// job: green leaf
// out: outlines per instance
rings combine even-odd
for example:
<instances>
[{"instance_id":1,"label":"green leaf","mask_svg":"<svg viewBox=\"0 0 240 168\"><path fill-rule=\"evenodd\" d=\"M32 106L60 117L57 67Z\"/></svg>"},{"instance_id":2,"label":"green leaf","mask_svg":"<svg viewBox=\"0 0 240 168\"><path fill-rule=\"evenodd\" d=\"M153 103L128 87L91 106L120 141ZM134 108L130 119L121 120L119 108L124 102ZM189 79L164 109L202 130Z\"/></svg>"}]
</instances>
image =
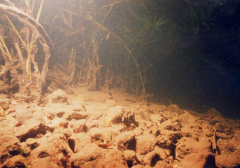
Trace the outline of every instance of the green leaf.
<instances>
[{"instance_id":1,"label":"green leaf","mask_svg":"<svg viewBox=\"0 0 240 168\"><path fill-rule=\"evenodd\" d=\"M142 16L137 15L134 11L130 10L132 15L140 22L144 25L145 29L146 28L150 25L150 21L148 17L144 15Z\"/></svg>"},{"instance_id":2,"label":"green leaf","mask_svg":"<svg viewBox=\"0 0 240 168\"><path fill-rule=\"evenodd\" d=\"M163 25L168 21L164 20L160 20L160 18L158 21L154 23L154 26L158 27L159 26Z\"/></svg>"}]
</instances>

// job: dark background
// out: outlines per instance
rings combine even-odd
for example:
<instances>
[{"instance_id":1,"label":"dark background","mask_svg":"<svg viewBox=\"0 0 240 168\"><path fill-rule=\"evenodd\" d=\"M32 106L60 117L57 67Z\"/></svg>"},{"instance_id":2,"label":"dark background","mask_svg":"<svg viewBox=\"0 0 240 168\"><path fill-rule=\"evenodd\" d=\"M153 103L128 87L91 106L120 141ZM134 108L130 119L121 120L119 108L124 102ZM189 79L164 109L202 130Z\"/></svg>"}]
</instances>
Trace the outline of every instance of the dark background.
<instances>
[{"instance_id":1,"label":"dark background","mask_svg":"<svg viewBox=\"0 0 240 168\"><path fill-rule=\"evenodd\" d=\"M222 5L217 5L215 8L210 22L211 30L207 32L204 31L199 33L196 37L190 35L180 36L181 43L175 44L176 50L166 59L155 66L157 73L161 74L156 79L153 90L156 94L156 89L159 88L158 92L182 107L204 112L208 109L214 107L223 115L229 117L235 117L239 118L240 114L240 34L240 6L239 2L222 1Z\"/></svg>"}]
</instances>

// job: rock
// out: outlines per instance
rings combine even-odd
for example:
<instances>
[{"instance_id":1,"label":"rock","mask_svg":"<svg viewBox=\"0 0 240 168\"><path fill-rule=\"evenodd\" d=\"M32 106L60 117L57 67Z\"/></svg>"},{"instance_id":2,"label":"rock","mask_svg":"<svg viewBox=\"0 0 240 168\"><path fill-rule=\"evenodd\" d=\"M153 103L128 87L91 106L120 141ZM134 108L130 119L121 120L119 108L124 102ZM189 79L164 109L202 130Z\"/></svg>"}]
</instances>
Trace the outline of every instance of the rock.
<instances>
[{"instance_id":1,"label":"rock","mask_svg":"<svg viewBox=\"0 0 240 168\"><path fill-rule=\"evenodd\" d=\"M96 160L96 164L95 164L91 166L88 167L105 168L128 168L128 164L127 163L124 159L122 153L122 152L117 149L112 149L110 150L106 150L103 154L103 156L102 156Z\"/></svg>"},{"instance_id":2,"label":"rock","mask_svg":"<svg viewBox=\"0 0 240 168\"><path fill-rule=\"evenodd\" d=\"M62 134L56 134L48 135L46 134L45 136L41 138L37 141L40 145L33 150L31 152L29 158L37 158L56 157L60 157L66 156L70 157L73 153L69 146L67 141L64 135ZM33 160L34 162L34 159Z\"/></svg>"},{"instance_id":3,"label":"rock","mask_svg":"<svg viewBox=\"0 0 240 168\"><path fill-rule=\"evenodd\" d=\"M71 120L69 124L70 128L72 128L74 133L86 132L87 129L86 124L86 120L84 119L80 120Z\"/></svg>"},{"instance_id":4,"label":"rock","mask_svg":"<svg viewBox=\"0 0 240 168\"><path fill-rule=\"evenodd\" d=\"M101 129L97 128L93 127L95 128L91 128L87 133L88 134L94 139L97 140L101 139L103 135L103 133Z\"/></svg>"},{"instance_id":5,"label":"rock","mask_svg":"<svg viewBox=\"0 0 240 168\"><path fill-rule=\"evenodd\" d=\"M138 136L142 134L143 133L143 129L139 127L138 127L133 130L136 137L137 136Z\"/></svg>"},{"instance_id":6,"label":"rock","mask_svg":"<svg viewBox=\"0 0 240 168\"><path fill-rule=\"evenodd\" d=\"M196 168L211 167L216 167L215 165L214 156L213 154L205 151L197 153L192 153L186 156L181 162L183 167L186 168L194 168L192 167Z\"/></svg>"},{"instance_id":7,"label":"rock","mask_svg":"<svg viewBox=\"0 0 240 168\"><path fill-rule=\"evenodd\" d=\"M74 153L70 158L71 165L74 167L81 167L81 165L82 165L88 161L92 161L96 159L101 155L102 151L102 150L97 144L93 143L86 145L85 147L81 149L78 153Z\"/></svg>"},{"instance_id":8,"label":"rock","mask_svg":"<svg viewBox=\"0 0 240 168\"><path fill-rule=\"evenodd\" d=\"M29 156L32 149L28 146L27 146L25 142L22 142L21 144L21 148L22 154L24 157L28 157Z\"/></svg>"},{"instance_id":9,"label":"rock","mask_svg":"<svg viewBox=\"0 0 240 168\"><path fill-rule=\"evenodd\" d=\"M15 156L5 161L1 166L3 168L25 168L26 166L26 158L22 157L24 156L18 155L16 156Z\"/></svg>"},{"instance_id":10,"label":"rock","mask_svg":"<svg viewBox=\"0 0 240 168\"><path fill-rule=\"evenodd\" d=\"M165 121L159 125L159 129L160 131L165 130L180 131L181 129L181 127L179 121L176 119L170 119L166 121Z\"/></svg>"},{"instance_id":11,"label":"rock","mask_svg":"<svg viewBox=\"0 0 240 168\"><path fill-rule=\"evenodd\" d=\"M44 111L48 114L51 114L60 118L65 114L68 109L67 107L62 104L58 103L60 104L54 104L49 107L44 107Z\"/></svg>"},{"instance_id":12,"label":"rock","mask_svg":"<svg viewBox=\"0 0 240 168\"><path fill-rule=\"evenodd\" d=\"M214 108L210 108L207 112L208 115L212 115L217 116L215 115L221 116L220 112L218 111Z\"/></svg>"},{"instance_id":13,"label":"rock","mask_svg":"<svg viewBox=\"0 0 240 168\"><path fill-rule=\"evenodd\" d=\"M25 107L27 106L21 105L17 105L16 108L16 110L14 114L15 116L15 118L18 122L17 126L22 126L20 125L24 124L24 122L34 117L33 116L33 115L29 108Z\"/></svg>"},{"instance_id":14,"label":"rock","mask_svg":"<svg viewBox=\"0 0 240 168\"><path fill-rule=\"evenodd\" d=\"M161 135L165 137L166 139L171 141L171 142L175 144L176 142L177 144L178 140L182 138L182 134L181 131L176 131L166 130L162 130L161 133Z\"/></svg>"},{"instance_id":15,"label":"rock","mask_svg":"<svg viewBox=\"0 0 240 168\"><path fill-rule=\"evenodd\" d=\"M216 136L219 140L221 138L224 139L231 139L233 135L233 131L231 126L227 123L225 123L221 122L223 123L218 123L215 125L216 131Z\"/></svg>"},{"instance_id":16,"label":"rock","mask_svg":"<svg viewBox=\"0 0 240 168\"><path fill-rule=\"evenodd\" d=\"M43 158L34 158L34 160L31 160L29 167L32 168L66 168L64 164L60 161L60 159L52 157L45 157Z\"/></svg>"},{"instance_id":17,"label":"rock","mask_svg":"<svg viewBox=\"0 0 240 168\"><path fill-rule=\"evenodd\" d=\"M180 139L176 145L176 158L180 158L181 159L185 158L188 154L197 153L201 152L202 151L210 153L211 152L211 148L212 146L211 141L207 138L200 138L199 141L197 141L194 139L190 137L182 137L184 138Z\"/></svg>"},{"instance_id":18,"label":"rock","mask_svg":"<svg viewBox=\"0 0 240 168\"><path fill-rule=\"evenodd\" d=\"M136 152L142 155L146 154L153 150L154 148L155 143L156 139L155 141L155 136L149 133L144 133L144 134L137 137L136 140Z\"/></svg>"},{"instance_id":19,"label":"rock","mask_svg":"<svg viewBox=\"0 0 240 168\"><path fill-rule=\"evenodd\" d=\"M8 109L11 102L9 99L5 98L0 98L0 108L1 106L3 110L6 111Z\"/></svg>"},{"instance_id":20,"label":"rock","mask_svg":"<svg viewBox=\"0 0 240 168\"><path fill-rule=\"evenodd\" d=\"M153 127L154 124L151 122L146 122L146 128L149 129L152 127Z\"/></svg>"},{"instance_id":21,"label":"rock","mask_svg":"<svg viewBox=\"0 0 240 168\"><path fill-rule=\"evenodd\" d=\"M71 106L73 110L76 111L81 111L85 112L86 110L85 106L81 104L74 104L70 106L70 108Z\"/></svg>"},{"instance_id":22,"label":"rock","mask_svg":"<svg viewBox=\"0 0 240 168\"><path fill-rule=\"evenodd\" d=\"M116 132L123 132L127 130L127 129L126 125L122 124L117 124L119 125L113 125L112 128L114 128Z\"/></svg>"},{"instance_id":23,"label":"rock","mask_svg":"<svg viewBox=\"0 0 240 168\"><path fill-rule=\"evenodd\" d=\"M130 131L126 132L116 137L118 138L116 138L117 144L117 148L120 150L127 150L127 149L131 150L135 150L136 148L136 144L135 135L133 131Z\"/></svg>"},{"instance_id":24,"label":"rock","mask_svg":"<svg viewBox=\"0 0 240 168\"><path fill-rule=\"evenodd\" d=\"M161 148L168 149L172 151L176 150L175 149L175 144L173 144L173 142L166 137L161 135L159 135L158 137L157 135L156 141L156 145L160 147Z\"/></svg>"},{"instance_id":25,"label":"rock","mask_svg":"<svg viewBox=\"0 0 240 168\"><path fill-rule=\"evenodd\" d=\"M216 137L219 139L231 139L232 137L232 135L228 135L225 133L216 132Z\"/></svg>"},{"instance_id":26,"label":"rock","mask_svg":"<svg viewBox=\"0 0 240 168\"><path fill-rule=\"evenodd\" d=\"M182 109L180 109L178 105L174 104L172 104L168 106L167 109L169 111L177 113L179 115L184 113Z\"/></svg>"},{"instance_id":27,"label":"rock","mask_svg":"<svg viewBox=\"0 0 240 168\"><path fill-rule=\"evenodd\" d=\"M138 126L138 124L135 120L135 115L134 113L130 111L126 111L122 106L113 106L115 107L108 108L107 115L105 118L105 120L108 120L110 124L108 125L114 124L123 123L128 127L133 126L133 129L137 127L135 126Z\"/></svg>"},{"instance_id":28,"label":"rock","mask_svg":"<svg viewBox=\"0 0 240 168\"><path fill-rule=\"evenodd\" d=\"M66 92L68 94L74 94L74 90L70 88L66 88L65 90L64 88L64 92Z\"/></svg>"},{"instance_id":29,"label":"rock","mask_svg":"<svg viewBox=\"0 0 240 168\"><path fill-rule=\"evenodd\" d=\"M203 131L205 131L204 134L206 135L207 134L211 135L210 136L210 137L214 135L210 132L205 132L207 131L205 130L209 130L209 129L205 129L200 126L202 125L196 122L192 123L180 124L182 125L181 132L182 135L187 137L191 137L195 139L196 140L198 140L198 137L203 134Z\"/></svg>"},{"instance_id":30,"label":"rock","mask_svg":"<svg viewBox=\"0 0 240 168\"><path fill-rule=\"evenodd\" d=\"M215 161L217 166L222 167L236 167L240 166L240 155L238 154L239 155L233 154L227 154L229 155L223 154L225 155L219 155L215 156Z\"/></svg>"},{"instance_id":31,"label":"rock","mask_svg":"<svg viewBox=\"0 0 240 168\"><path fill-rule=\"evenodd\" d=\"M73 133L72 130L68 129L64 129L62 132L63 134L66 138L67 139L72 136Z\"/></svg>"},{"instance_id":32,"label":"rock","mask_svg":"<svg viewBox=\"0 0 240 168\"><path fill-rule=\"evenodd\" d=\"M72 137L73 131L73 130L69 128L65 129L61 127L57 128L51 133L54 134L60 134L64 135L67 140L71 135ZM48 131L47 135L49 133Z\"/></svg>"},{"instance_id":33,"label":"rock","mask_svg":"<svg viewBox=\"0 0 240 168\"><path fill-rule=\"evenodd\" d=\"M68 128L69 121L65 120L67 119L61 118L55 118L55 119L47 121L46 124L45 124L47 128L45 129L50 130L55 130L55 129L60 127L64 128Z\"/></svg>"},{"instance_id":34,"label":"rock","mask_svg":"<svg viewBox=\"0 0 240 168\"><path fill-rule=\"evenodd\" d=\"M78 153L82 148L88 144L92 143L91 142L91 136L87 134L83 133L79 133L77 134L73 134L70 138L69 136L68 143L69 145L72 150L73 151L75 152L73 153Z\"/></svg>"},{"instance_id":35,"label":"rock","mask_svg":"<svg viewBox=\"0 0 240 168\"><path fill-rule=\"evenodd\" d=\"M73 119L78 120L83 119L89 116L88 115L86 112L71 111L66 111L66 113L61 117L67 120L72 120Z\"/></svg>"},{"instance_id":36,"label":"rock","mask_svg":"<svg viewBox=\"0 0 240 168\"><path fill-rule=\"evenodd\" d=\"M167 109L166 105L152 104L151 103L148 107L148 111L158 113L158 117L159 116L159 112L160 113Z\"/></svg>"},{"instance_id":37,"label":"rock","mask_svg":"<svg viewBox=\"0 0 240 168\"><path fill-rule=\"evenodd\" d=\"M130 166L134 165L138 163L138 160L137 160L135 151L131 150L125 150L123 154L124 158L127 162L129 166Z\"/></svg>"},{"instance_id":38,"label":"rock","mask_svg":"<svg viewBox=\"0 0 240 168\"><path fill-rule=\"evenodd\" d=\"M125 150L123 155L124 155L125 160L128 160L126 161L130 160L134 160L136 156L136 155L135 151L131 150Z\"/></svg>"},{"instance_id":39,"label":"rock","mask_svg":"<svg viewBox=\"0 0 240 168\"><path fill-rule=\"evenodd\" d=\"M148 122L146 121L151 121L150 116L151 116L149 112L145 111L146 110L139 108L141 109L137 110L138 111L134 113L138 114L136 116L136 120L142 121L143 123L143 121Z\"/></svg>"},{"instance_id":40,"label":"rock","mask_svg":"<svg viewBox=\"0 0 240 168\"><path fill-rule=\"evenodd\" d=\"M155 166L155 165L157 162L157 161L166 159L167 155L165 153L161 148L157 147L154 150L146 154L143 159L143 163L146 165Z\"/></svg>"},{"instance_id":41,"label":"rock","mask_svg":"<svg viewBox=\"0 0 240 168\"><path fill-rule=\"evenodd\" d=\"M129 111L125 111L124 113L123 120L124 124L128 127L132 127L133 129L137 127L139 125L137 121L136 123L135 116L135 114L133 112Z\"/></svg>"},{"instance_id":42,"label":"rock","mask_svg":"<svg viewBox=\"0 0 240 168\"><path fill-rule=\"evenodd\" d=\"M56 114L57 117L61 118L65 113L65 111L58 111Z\"/></svg>"},{"instance_id":43,"label":"rock","mask_svg":"<svg viewBox=\"0 0 240 168\"><path fill-rule=\"evenodd\" d=\"M5 128L5 130L13 131L15 127L18 123L18 121L10 115L8 115L1 121L0 122L0 128Z\"/></svg>"},{"instance_id":44,"label":"rock","mask_svg":"<svg viewBox=\"0 0 240 168\"><path fill-rule=\"evenodd\" d=\"M33 113L33 118L41 122L46 123L49 119L46 113L42 110L40 111L40 110Z\"/></svg>"},{"instance_id":45,"label":"rock","mask_svg":"<svg viewBox=\"0 0 240 168\"><path fill-rule=\"evenodd\" d=\"M5 112L1 106L0 108L0 117L4 117L5 116Z\"/></svg>"},{"instance_id":46,"label":"rock","mask_svg":"<svg viewBox=\"0 0 240 168\"><path fill-rule=\"evenodd\" d=\"M152 122L152 123L156 123L158 125L167 120L165 119L167 118L163 117L163 115L156 114L152 114L151 116L150 114L150 118Z\"/></svg>"},{"instance_id":47,"label":"rock","mask_svg":"<svg viewBox=\"0 0 240 168\"><path fill-rule=\"evenodd\" d=\"M21 147L19 139L16 138L13 133L2 128L0 128L0 163L4 163L5 161L13 156L21 154Z\"/></svg>"},{"instance_id":48,"label":"rock","mask_svg":"<svg viewBox=\"0 0 240 168\"><path fill-rule=\"evenodd\" d=\"M86 123L87 129L90 130L92 128L100 126L99 125L99 121L97 120L93 120L89 121L89 119Z\"/></svg>"},{"instance_id":49,"label":"rock","mask_svg":"<svg viewBox=\"0 0 240 168\"><path fill-rule=\"evenodd\" d=\"M86 118L88 116L86 112L78 112L74 111L73 113L72 111L71 118L71 119L75 119L78 120Z\"/></svg>"},{"instance_id":50,"label":"rock","mask_svg":"<svg viewBox=\"0 0 240 168\"><path fill-rule=\"evenodd\" d=\"M155 162L153 162L153 166L155 164L155 167L160 168L171 168L175 167L171 164L174 162L173 158L166 158L165 160L161 160L157 161L156 165Z\"/></svg>"},{"instance_id":51,"label":"rock","mask_svg":"<svg viewBox=\"0 0 240 168\"><path fill-rule=\"evenodd\" d=\"M104 104L105 104L106 108L113 107L117 105L117 102L116 101L112 99L107 99L109 100L106 100Z\"/></svg>"},{"instance_id":52,"label":"rock","mask_svg":"<svg viewBox=\"0 0 240 168\"><path fill-rule=\"evenodd\" d=\"M82 94L78 94L77 96L72 103L73 104L83 104L85 101L84 96Z\"/></svg>"},{"instance_id":53,"label":"rock","mask_svg":"<svg viewBox=\"0 0 240 168\"><path fill-rule=\"evenodd\" d=\"M156 136L160 135L160 131L158 126L154 126L150 127L149 131L148 129L149 133L150 133L154 135L155 136Z\"/></svg>"},{"instance_id":54,"label":"rock","mask_svg":"<svg viewBox=\"0 0 240 168\"><path fill-rule=\"evenodd\" d=\"M145 166L138 164L139 165L135 165L130 168L145 168Z\"/></svg>"},{"instance_id":55,"label":"rock","mask_svg":"<svg viewBox=\"0 0 240 168\"><path fill-rule=\"evenodd\" d=\"M113 127L109 127L103 128L101 129L103 133L102 136L103 134L102 141L103 139L105 143L112 144L112 141L120 134L119 130L118 132L116 128L115 130L115 126Z\"/></svg>"},{"instance_id":56,"label":"rock","mask_svg":"<svg viewBox=\"0 0 240 168\"><path fill-rule=\"evenodd\" d=\"M48 96L49 102L52 103L68 103L68 97L66 93L67 92L62 91L64 90L59 89L53 92L53 93Z\"/></svg>"},{"instance_id":57,"label":"rock","mask_svg":"<svg viewBox=\"0 0 240 168\"><path fill-rule=\"evenodd\" d=\"M28 138L25 143L29 148L30 146L31 151L32 150L38 147L40 144L38 140L33 138Z\"/></svg>"},{"instance_id":58,"label":"rock","mask_svg":"<svg viewBox=\"0 0 240 168\"><path fill-rule=\"evenodd\" d=\"M107 118L111 121L110 122L114 124L123 122L124 118L123 119L124 115L124 110L122 106L113 106L115 107L108 108L107 114Z\"/></svg>"},{"instance_id":59,"label":"rock","mask_svg":"<svg viewBox=\"0 0 240 168\"><path fill-rule=\"evenodd\" d=\"M182 124L187 124L191 123L192 124L196 122L196 120L194 116L187 112L184 113L177 117L181 124L184 125Z\"/></svg>"},{"instance_id":60,"label":"rock","mask_svg":"<svg viewBox=\"0 0 240 168\"><path fill-rule=\"evenodd\" d=\"M46 133L45 125L44 124L39 122L40 121L33 119L29 119L31 120L27 120L22 126L18 127L16 127L14 131L15 131L15 136L21 140L19 141L27 141L25 140L29 138L33 138L37 135L41 133L44 134Z\"/></svg>"},{"instance_id":61,"label":"rock","mask_svg":"<svg viewBox=\"0 0 240 168\"><path fill-rule=\"evenodd\" d=\"M237 149L238 147L235 148L235 147L231 139L218 139L217 141L217 145L218 149L222 156L223 155L228 155L231 151L232 153L234 149Z\"/></svg>"},{"instance_id":62,"label":"rock","mask_svg":"<svg viewBox=\"0 0 240 168\"><path fill-rule=\"evenodd\" d=\"M240 146L240 130L235 130L235 133L232 139L232 143L233 143L235 149L238 149L238 150L240 154L240 147L239 149Z\"/></svg>"}]
</instances>

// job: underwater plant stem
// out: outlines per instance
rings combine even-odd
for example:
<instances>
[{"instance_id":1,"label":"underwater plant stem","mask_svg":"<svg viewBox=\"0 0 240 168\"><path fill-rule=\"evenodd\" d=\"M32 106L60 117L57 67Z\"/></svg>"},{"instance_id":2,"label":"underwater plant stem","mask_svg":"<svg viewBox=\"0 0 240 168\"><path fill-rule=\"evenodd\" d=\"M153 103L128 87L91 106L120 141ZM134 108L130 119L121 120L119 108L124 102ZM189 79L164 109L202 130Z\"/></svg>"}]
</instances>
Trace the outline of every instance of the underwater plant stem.
<instances>
[{"instance_id":1,"label":"underwater plant stem","mask_svg":"<svg viewBox=\"0 0 240 168\"><path fill-rule=\"evenodd\" d=\"M115 0L114 3L113 2L110 8L104 18L101 23L101 26L103 24L106 18L112 9L115 4L116 4L117 0Z\"/></svg>"},{"instance_id":2,"label":"underwater plant stem","mask_svg":"<svg viewBox=\"0 0 240 168\"><path fill-rule=\"evenodd\" d=\"M45 0L42 0L39 8L36 20L36 22L39 22L40 17L43 5L44 1Z\"/></svg>"},{"instance_id":3,"label":"underwater plant stem","mask_svg":"<svg viewBox=\"0 0 240 168\"><path fill-rule=\"evenodd\" d=\"M13 61L10 54L8 49L1 35L0 34L0 39L2 43L4 48L5 48L7 55L11 62Z\"/></svg>"},{"instance_id":4,"label":"underwater plant stem","mask_svg":"<svg viewBox=\"0 0 240 168\"><path fill-rule=\"evenodd\" d=\"M91 21L98 26L104 30L109 32L115 37L120 40L120 41L124 46L130 54L132 57L134 61L138 71L141 82L143 88L143 92L145 92L145 84L144 84L142 76L139 65L135 57L125 42L117 35L111 31L110 30L99 23L95 21L90 17L87 17L85 18Z\"/></svg>"}]
</instances>

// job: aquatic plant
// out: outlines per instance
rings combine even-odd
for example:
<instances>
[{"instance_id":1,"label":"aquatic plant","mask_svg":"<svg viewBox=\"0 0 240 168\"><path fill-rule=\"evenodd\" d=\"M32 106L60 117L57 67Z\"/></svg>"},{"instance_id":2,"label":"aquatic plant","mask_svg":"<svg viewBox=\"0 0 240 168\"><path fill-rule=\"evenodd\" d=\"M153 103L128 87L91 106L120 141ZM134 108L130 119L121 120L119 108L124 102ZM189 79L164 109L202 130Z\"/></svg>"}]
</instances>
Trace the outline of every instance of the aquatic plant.
<instances>
[{"instance_id":1,"label":"aquatic plant","mask_svg":"<svg viewBox=\"0 0 240 168\"><path fill-rule=\"evenodd\" d=\"M38 11L37 20L34 19L31 15L29 9L34 9L29 6L25 12L15 7L14 4L7 0L4 0L2 4L0 4L0 10L4 13L10 27L9 32L8 40L12 42L16 52L14 58L15 64L11 64L9 65L7 60L5 60L5 67L4 72L0 72L4 75L6 72L11 71L11 84L12 88L17 85L21 93L26 93L29 97L33 96L31 89L36 88L34 92L38 93L36 97L34 97L35 101L38 102L40 101L42 94L42 89L45 82L49 59L51 50L53 47L51 41L43 28L38 22L43 4L43 0ZM38 41L42 47L45 54L44 64L41 68L36 61L35 57L38 50ZM25 3L26 5L30 5L30 1L26 0ZM15 23L11 20L15 17L18 21L14 20ZM19 24L17 28L13 25L17 23ZM16 41L16 36L20 41L20 42ZM23 24L22 28L20 23L24 23ZM32 3L34 7L34 2L32 2ZM26 55L22 54L26 52ZM21 27L21 30L18 28ZM34 70L32 73L32 69Z\"/></svg>"},{"instance_id":2,"label":"aquatic plant","mask_svg":"<svg viewBox=\"0 0 240 168\"><path fill-rule=\"evenodd\" d=\"M57 70L68 75L69 79L62 79L67 87L79 81L84 81L90 90L98 90L107 85L110 89L109 78L113 79L110 87L121 86L126 91L134 93L138 95L143 95L152 87L150 84L152 79L157 78L154 67L160 62L168 57L177 47L176 43L180 43L182 35L188 35L194 38L203 30L210 30L208 20L211 15L211 5L206 5L202 2L204 8L198 9L193 2L184 0L174 1L173 0L167 1L139 0L135 1L123 0L88 1L80 0L74 1L70 0L64 1L54 1L48 2L47 8L43 7L43 0L34 1L28 0L23 0L18 4L25 12L35 16L37 24L41 16L41 20L55 45L55 54L52 55L52 63ZM25 46L27 57L26 68L29 73L29 79L32 79L31 73L33 74L30 64L36 65L33 60L33 56L40 53L36 50L38 43L36 43L38 38L35 34L36 30L26 28L25 39L21 40L18 28L15 29L9 21L13 31L21 41L21 46ZM41 79L44 83L50 54L45 60L44 72ZM45 44L51 45L48 39ZM38 59L44 59L40 55Z\"/></svg>"}]
</instances>

